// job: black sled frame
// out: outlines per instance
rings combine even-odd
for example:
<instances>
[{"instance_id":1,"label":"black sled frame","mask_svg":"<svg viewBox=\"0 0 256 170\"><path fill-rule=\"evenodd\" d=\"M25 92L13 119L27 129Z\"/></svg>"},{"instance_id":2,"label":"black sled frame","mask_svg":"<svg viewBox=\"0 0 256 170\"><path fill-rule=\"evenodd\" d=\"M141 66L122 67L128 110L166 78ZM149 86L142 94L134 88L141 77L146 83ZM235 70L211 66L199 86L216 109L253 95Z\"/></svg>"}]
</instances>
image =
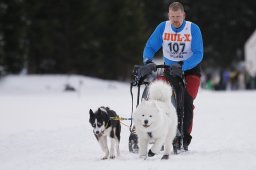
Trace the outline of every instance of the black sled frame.
<instances>
[{"instance_id":1,"label":"black sled frame","mask_svg":"<svg viewBox=\"0 0 256 170\"><path fill-rule=\"evenodd\" d=\"M132 101L132 108L131 119L130 130L129 143L128 148L129 146L129 152L136 153L137 153L139 149L138 144L138 139L137 135L135 131L135 127L133 126L132 117L133 109L134 111L133 104L133 90L132 92L133 87L137 87L137 98L136 107L139 105L141 98L147 100L148 88L149 84L156 79L165 79L163 73L165 68L166 69L170 67L166 65L156 65L157 71L143 77L138 77L138 69L143 66L139 65L136 65L134 66L133 75L134 79L131 83L130 86L130 90ZM141 97L140 91L141 93L141 86L145 86L143 92Z\"/></svg>"}]
</instances>

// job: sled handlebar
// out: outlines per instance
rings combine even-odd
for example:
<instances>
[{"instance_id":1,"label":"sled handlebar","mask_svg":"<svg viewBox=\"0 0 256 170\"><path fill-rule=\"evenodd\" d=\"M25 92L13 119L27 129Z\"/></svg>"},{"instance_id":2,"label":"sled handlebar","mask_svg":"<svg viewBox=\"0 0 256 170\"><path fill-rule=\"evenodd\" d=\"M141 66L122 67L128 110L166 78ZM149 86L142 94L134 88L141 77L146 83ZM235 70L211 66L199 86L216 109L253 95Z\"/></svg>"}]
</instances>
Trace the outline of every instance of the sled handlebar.
<instances>
[{"instance_id":1,"label":"sled handlebar","mask_svg":"<svg viewBox=\"0 0 256 170\"><path fill-rule=\"evenodd\" d=\"M145 66L143 65L135 65L134 68L133 72L134 80L132 81L132 85L135 86L139 84L143 84L148 83L144 81L145 79L148 75L146 75L142 77L138 77L137 75L138 71L139 68ZM159 64L161 65L156 65L156 71L151 70L153 71L151 72L157 72L161 69L167 69L171 67L169 65Z\"/></svg>"},{"instance_id":2,"label":"sled handlebar","mask_svg":"<svg viewBox=\"0 0 256 170\"><path fill-rule=\"evenodd\" d=\"M171 66L167 65L161 64L160 65L156 65L157 70L158 69L169 68ZM145 65L135 65L134 67L135 69L141 67Z\"/></svg>"},{"instance_id":3,"label":"sled handlebar","mask_svg":"<svg viewBox=\"0 0 256 170\"><path fill-rule=\"evenodd\" d=\"M167 68L171 67L169 65L165 65L161 64L163 65L156 65L157 70L158 69Z\"/></svg>"}]
</instances>

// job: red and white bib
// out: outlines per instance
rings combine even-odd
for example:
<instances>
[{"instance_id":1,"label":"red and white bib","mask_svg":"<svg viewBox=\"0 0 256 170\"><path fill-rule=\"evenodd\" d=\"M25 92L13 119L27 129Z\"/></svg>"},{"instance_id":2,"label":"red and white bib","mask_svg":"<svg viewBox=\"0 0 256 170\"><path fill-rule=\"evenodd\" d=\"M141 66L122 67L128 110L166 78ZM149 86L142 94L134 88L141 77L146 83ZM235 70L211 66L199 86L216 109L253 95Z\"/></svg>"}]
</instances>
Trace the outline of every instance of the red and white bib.
<instances>
[{"instance_id":1,"label":"red and white bib","mask_svg":"<svg viewBox=\"0 0 256 170\"><path fill-rule=\"evenodd\" d=\"M182 61L187 59L192 56L193 53L191 47L191 42L192 38L191 33L191 22L187 21L186 22L184 27L182 31L178 33L174 32L171 27L171 23L170 21L166 21L166 23L164 31L162 36L163 40L162 48L164 57L170 60L175 61Z\"/></svg>"}]
</instances>

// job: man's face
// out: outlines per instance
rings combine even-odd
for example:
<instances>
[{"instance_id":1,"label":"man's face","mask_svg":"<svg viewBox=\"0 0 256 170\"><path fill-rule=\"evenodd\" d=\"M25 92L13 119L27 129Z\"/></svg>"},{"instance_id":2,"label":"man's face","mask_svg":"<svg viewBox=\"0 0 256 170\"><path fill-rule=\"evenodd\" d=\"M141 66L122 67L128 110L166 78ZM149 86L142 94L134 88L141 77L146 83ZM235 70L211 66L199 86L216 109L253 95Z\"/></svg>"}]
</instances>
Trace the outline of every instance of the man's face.
<instances>
[{"instance_id":1,"label":"man's face","mask_svg":"<svg viewBox=\"0 0 256 170\"><path fill-rule=\"evenodd\" d=\"M171 10L170 9L168 15L170 22L171 20L171 24L176 28L179 28L182 24L185 18L185 12L184 12L180 10L175 11Z\"/></svg>"}]
</instances>

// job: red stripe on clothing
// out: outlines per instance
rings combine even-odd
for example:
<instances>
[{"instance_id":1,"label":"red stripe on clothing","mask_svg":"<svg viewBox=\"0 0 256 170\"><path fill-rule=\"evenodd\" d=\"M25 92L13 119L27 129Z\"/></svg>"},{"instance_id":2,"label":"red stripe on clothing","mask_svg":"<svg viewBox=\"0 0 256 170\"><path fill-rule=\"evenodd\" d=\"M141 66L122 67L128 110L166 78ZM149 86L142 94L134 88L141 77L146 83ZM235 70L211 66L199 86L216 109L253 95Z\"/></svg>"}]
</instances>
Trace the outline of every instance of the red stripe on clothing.
<instances>
[{"instance_id":1,"label":"red stripe on clothing","mask_svg":"<svg viewBox=\"0 0 256 170\"><path fill-rule=\"evenodd\" d=\"M193 99L194 100L196 98L200 84L200 77L195 75L187 75L186 77L185 75L186 89L188 93ZM189 126L188 131L189 134L191 134L193 125L193 119L192 119ZM194 106L193 104L193 111L195 107ZM193 115L193 112L192 113Z\"/></svg>"},{"instance_id":2,"label":"red stripe on clothing","mask_svg":"<svg viewBox=\"0 0 256 170\"><path fill-rule=\"evenodd\" d=\"M187 75L186 77L185 75L186 89L187 91L192 98L195 99L197 95L200 84L200 77L195 75Z\"/></svg>"}]
</instances>

